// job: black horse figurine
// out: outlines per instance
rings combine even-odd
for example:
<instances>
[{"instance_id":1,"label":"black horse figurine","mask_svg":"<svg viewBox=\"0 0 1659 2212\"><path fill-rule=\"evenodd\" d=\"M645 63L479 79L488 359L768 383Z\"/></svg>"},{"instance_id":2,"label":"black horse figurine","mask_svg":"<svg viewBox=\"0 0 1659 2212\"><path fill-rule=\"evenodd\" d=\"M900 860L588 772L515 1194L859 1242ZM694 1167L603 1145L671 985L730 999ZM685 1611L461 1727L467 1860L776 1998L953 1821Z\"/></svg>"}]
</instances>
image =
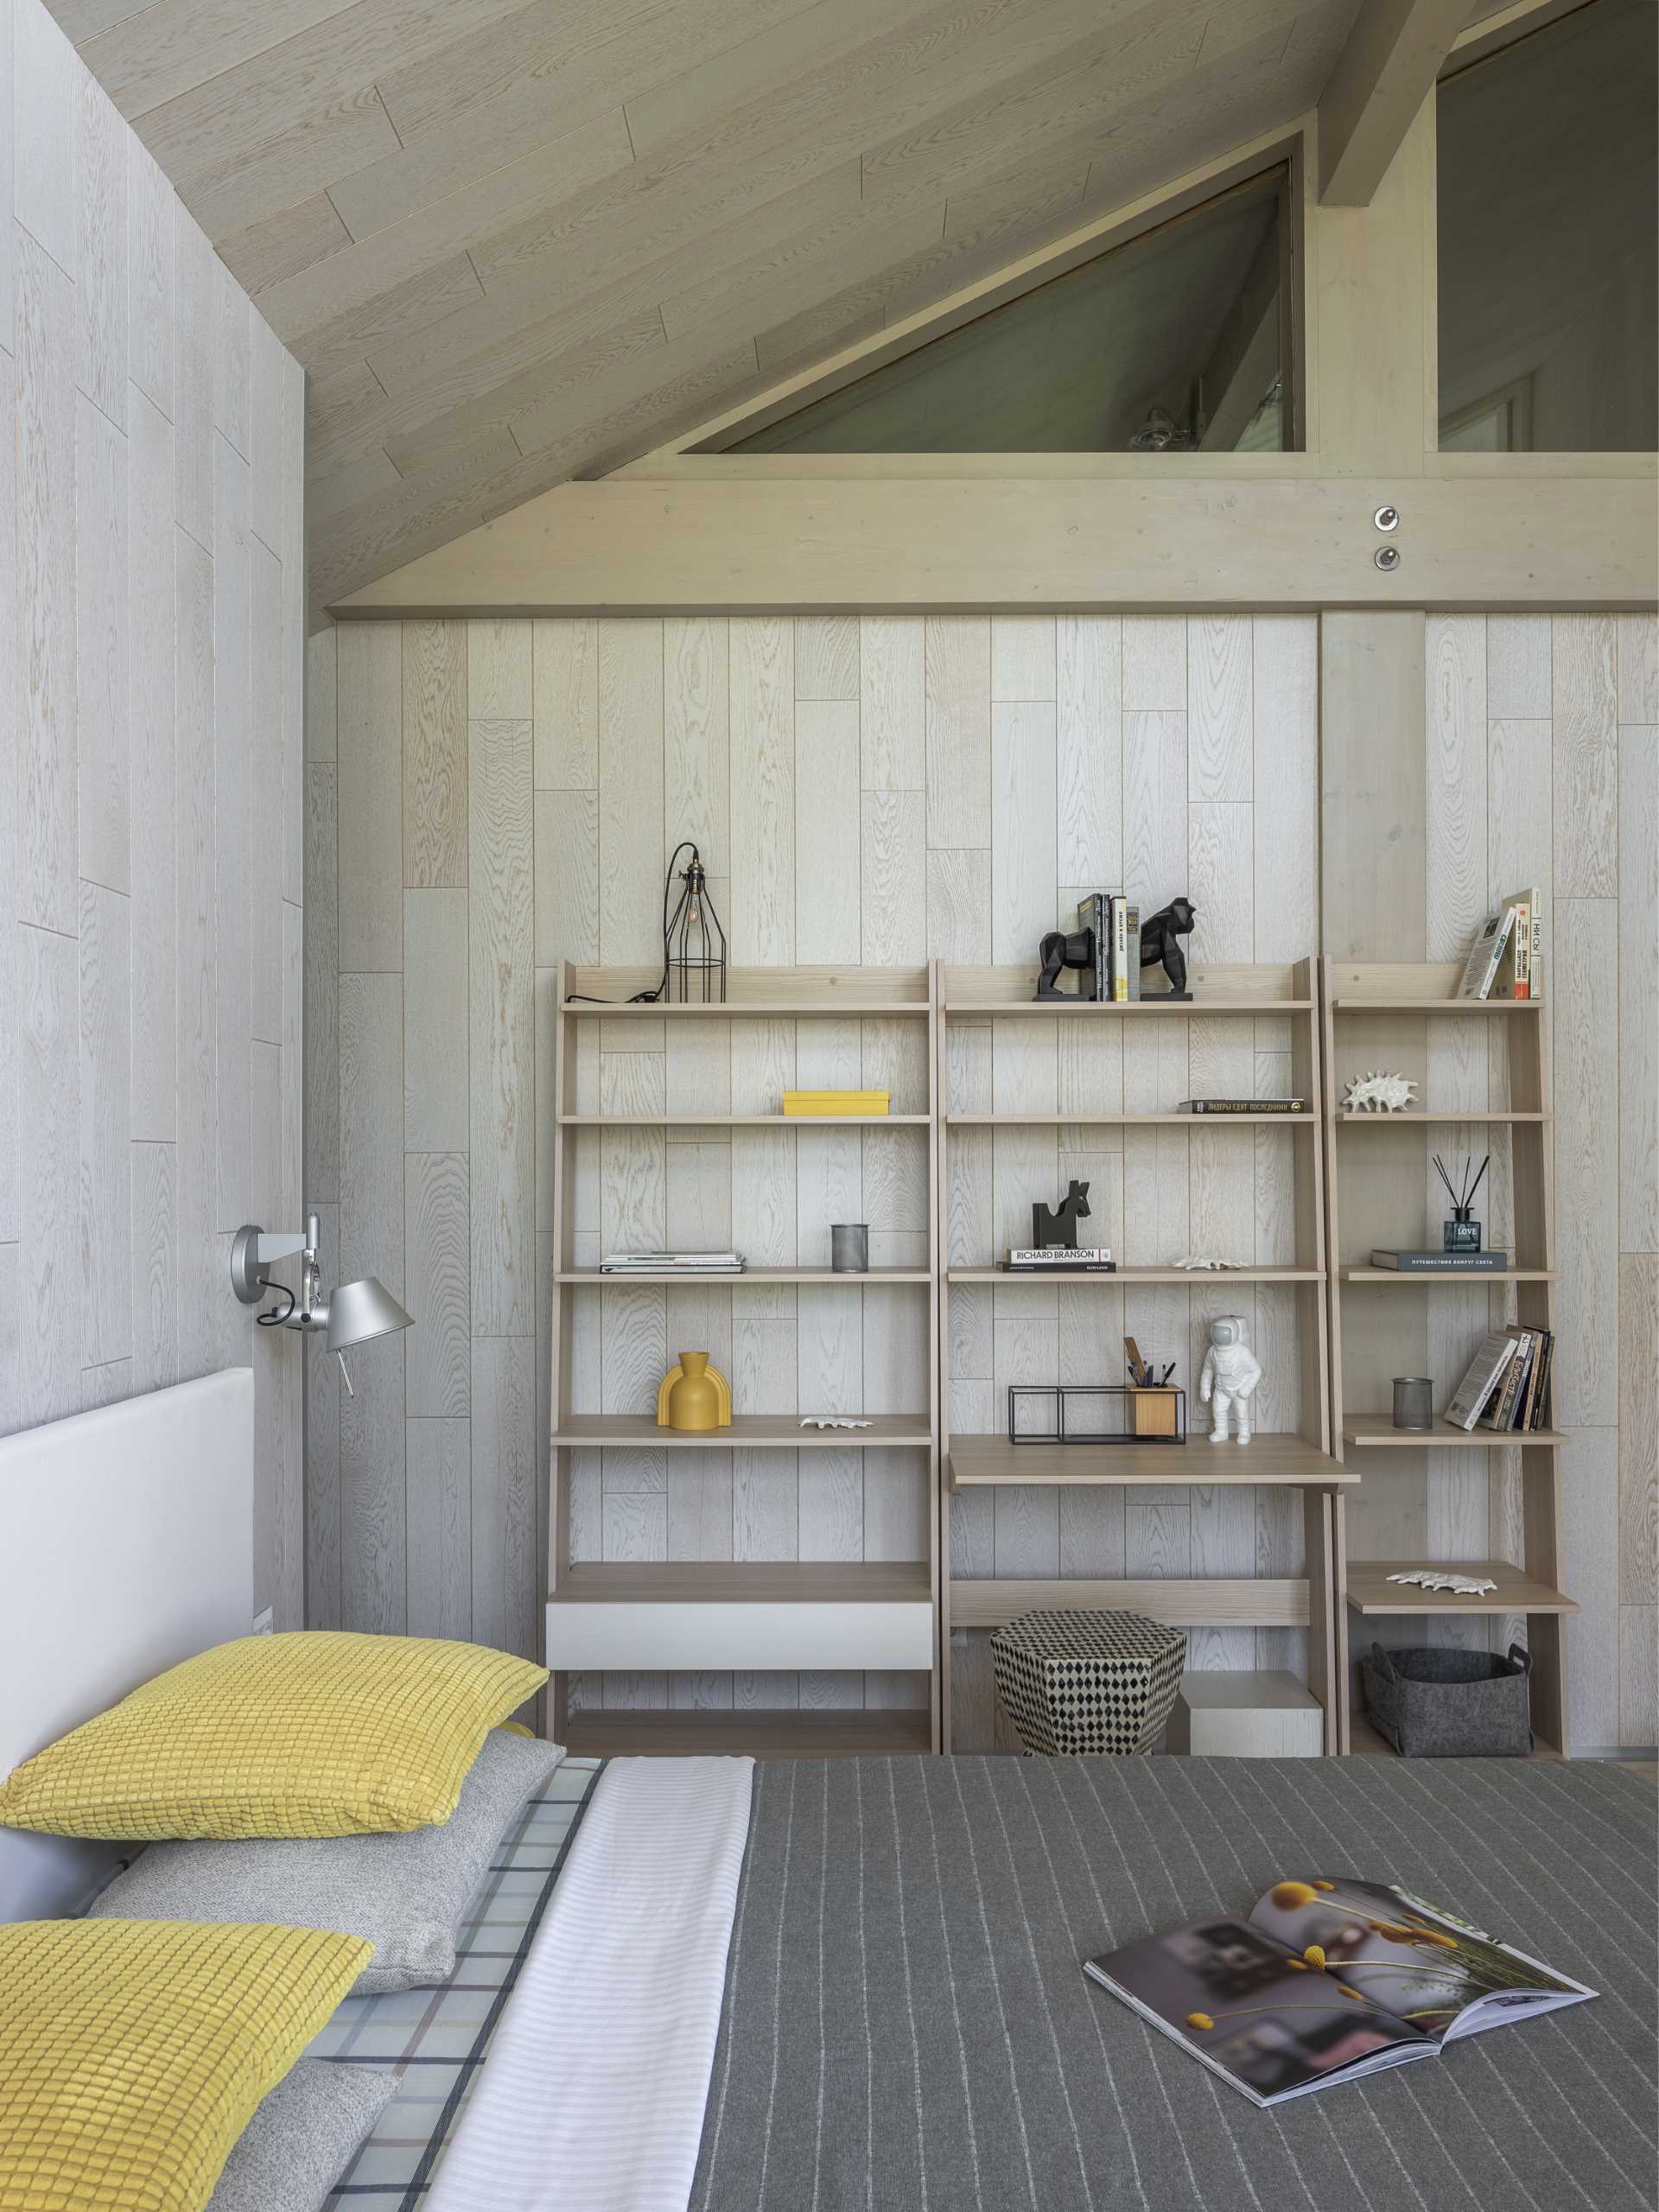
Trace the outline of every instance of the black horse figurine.
<instances>
[{"instance_id":1,"label":"black horse figurine","mask_svg":"<svg viewBox=\"0 0 1659 2212\"><path fill-rule=\"evenodd\" d=\"M1081 1218L1088 1217L1090 1211L1087 1202L1088 1182L1071 1181L1067 1196L1056 1211L1038 1201L1033 1205L1033 1244L1035 1249L1058 1247L1075 1250L1077 1244L1077 1223Z\"/></svg>"}]
</instances>

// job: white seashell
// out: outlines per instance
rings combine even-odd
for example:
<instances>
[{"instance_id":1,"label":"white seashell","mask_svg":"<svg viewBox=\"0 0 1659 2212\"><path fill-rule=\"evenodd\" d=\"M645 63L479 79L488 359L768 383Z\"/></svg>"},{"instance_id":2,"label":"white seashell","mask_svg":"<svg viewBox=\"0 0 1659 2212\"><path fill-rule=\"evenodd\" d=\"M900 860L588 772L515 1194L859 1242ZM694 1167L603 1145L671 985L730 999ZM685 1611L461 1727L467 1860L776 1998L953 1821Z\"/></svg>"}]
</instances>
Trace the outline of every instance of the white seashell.
<instances>
[{"instance_id":1,"label":"white seashell","mask_svg":"<svg viewBox=\"0 0 1659 2212\"><path fill-rule=\"evenodd\" d=\"M1412 1106L1417 1087L1414 1082L1397 1073L1373 1071L1349 1080L1344 1100L1344 1110L1351 1112L1395 1112L1408 1109Z\"/></svg>"}]
</instances>

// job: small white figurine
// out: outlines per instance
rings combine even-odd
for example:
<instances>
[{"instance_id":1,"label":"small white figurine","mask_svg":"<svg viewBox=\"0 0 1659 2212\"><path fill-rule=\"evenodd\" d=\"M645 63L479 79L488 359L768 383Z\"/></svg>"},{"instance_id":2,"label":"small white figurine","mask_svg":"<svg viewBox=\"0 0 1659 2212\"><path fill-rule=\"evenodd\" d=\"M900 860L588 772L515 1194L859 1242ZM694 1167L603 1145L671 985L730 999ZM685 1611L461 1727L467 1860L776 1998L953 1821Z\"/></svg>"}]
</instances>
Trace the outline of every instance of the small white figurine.
<instances>
[{"instance_id":1,"label":"small white figurine","mask_svg":"<svg viewBox=\"0 0 1659 2212\"><path fill-rule=\"evenodd\" d=\"M1417 1087L1414 1082L1397 1073L1372 1071L1349 1080L1344 1100L1345 1112L1378 1112L1391 1113L1410 1109Z\"/></svg>"},{"instance_id":2,"label":"small white figurine","mask_svg":"<svg viewBox=\"0 0 1659 2212\"><path fill-rule=\"evenodd\" d=\"M1210 1343L1200 1370L1199 1395L1202 1402L1213 1404L1211 1442L1217 1445L1229 1440L1229 1408L1237 1404L1237 1442L1246 1446L1251 1441L1250 1399L1261 1378L1262 1368L1245 1342L1245 1321L1240 1315L1223 1315L1210 1322Z\"/></svg>"}]
</instances>

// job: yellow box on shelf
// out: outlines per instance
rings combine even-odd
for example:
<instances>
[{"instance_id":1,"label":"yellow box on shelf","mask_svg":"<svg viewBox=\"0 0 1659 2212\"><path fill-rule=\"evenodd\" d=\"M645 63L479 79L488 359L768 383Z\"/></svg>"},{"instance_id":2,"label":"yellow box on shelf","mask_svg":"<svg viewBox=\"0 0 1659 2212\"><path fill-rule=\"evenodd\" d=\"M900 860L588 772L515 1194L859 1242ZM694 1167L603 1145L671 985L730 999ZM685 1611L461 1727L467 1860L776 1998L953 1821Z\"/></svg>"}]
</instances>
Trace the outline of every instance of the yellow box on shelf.
<instances>
[{"instance_id":1,"label":"yellow box on shelf","mask_svg":"<svg viewBox=\"0 0 1659 2212\"><path fill-rule=\"evenodd\" d=\"M890 1093L887 1090L785 1090L783 1094L783 1111L785 1116L817 1117L842 1116L861 1117L887 1116L890 1110Z\"/></svg>"}]
</instances>

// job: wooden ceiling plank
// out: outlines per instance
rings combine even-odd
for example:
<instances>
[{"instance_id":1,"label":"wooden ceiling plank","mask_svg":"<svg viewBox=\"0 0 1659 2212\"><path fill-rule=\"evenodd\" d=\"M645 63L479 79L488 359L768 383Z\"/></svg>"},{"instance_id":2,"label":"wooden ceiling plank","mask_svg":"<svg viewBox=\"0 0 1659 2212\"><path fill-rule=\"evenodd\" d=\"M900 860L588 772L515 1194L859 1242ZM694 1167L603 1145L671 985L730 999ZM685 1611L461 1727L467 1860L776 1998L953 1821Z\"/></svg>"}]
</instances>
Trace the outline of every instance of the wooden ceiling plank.
<instances>
[{"instance_id":1,"label":"wooden ceiling plank","mask_svg":"<svg viewBox=\"0 0 1659 2212\"><path fill-rule=\"evenodd\" d=\"M1320 200L1328 206L1367 207L1438 76L1466 16L1465 0L1364 0L1319 105Z\"/></svg>"},{"instance_id":2,"label":"wooden ceiling plank","mask_svg":"<svg viewBox=\"0 0 1659 2212\"><path fill-rule=\"evenodd\" d=\"M154 0L154 3L81 42L82 57L130 122L292 39L319 34L327 38L328 20L346 11L347 0L285 0L276 8L268 0Z\"/></svg>"},{"instance_id":3,"label":"wooden ceiling plank","mask_svg":"<svg viewBox=\"0 0 1659 2212\"><path fill-rule=\"evenodd\" d=\"M750 327L807 306L825 289L879 272L938 242L944 232L944 204L942 196L927 207L898 212L877 203L864 202L849 216L799 235L740 264L717 280L701 282L658 302L664 329L671 340L693 329L741 315Z\"/></svg>"},{"instance_id":4,"label":"wooden ceiling plank","mask_svg":"<svg viewBox=\"0 0 1659 2212\"><path fill-rule=\"evenodd\" d=\"M212 169L197 169L188 181L175 183L181 197L211 238L227 237L310 197L334 177L380 156L397 143L396 134L371 85L297 121L290 130L242 155L231 156ZM157 162L171 174L168 156L152 146ZM144 124L139 124L139 136L148 138Z\"/></svg>"},{"instance_id":5,"label":"wooden ceiling plank","mask_svg":"<svg viewBox=\"0 0 1659 2212\"><path fill-rule=\"evenodd\" d=\"M152 0L52 0L51 12L66 36L78 45L114 25L147 9Z\"/></svg>"},{"instance_id":6,"label":"wooden ceiling plank","mask_svg":"<svg viewBox=\"0 0 1659 2212\"><path fill-rule=\"evenodd\" d=\"M320 194L221 239L215 249L246 290L255 296L349 244L351 235L326 194Z\"/></svg>"},{"instance_id":7,"label":"wooden ceiling plank","mask_svg":"<svg viewBox=\"0 0 1659 2212\"><path fill-rule=\"evenodd\" d=\"M468 256L462 252L379 297L355 320L353 333L334 337L327 333L297 342L293 349L308 373L319 376L358 359L364 359L383 340L389 342L433 319L440 320L482 299Z\"/></svg>"},{"instance_id":8,"label":"wooden ceiling plank","mask_svg":"<svg viewBox=\"0 0 1659 2212\"><path fill-rule=\"evenodd\" d=\"M192 180L279 141L318 112L369 94L379 73L467 38L478 40L522 3L522 0L359 0L329 19L325 36L308 32L289 38L145 113L139 130L181 194ZM334 178L312 178L308 193Z\"/></svg>"},{"instance_id":9,"label":"wooden ceiling plank","mask_svg":"<svg viewBox=\"0 0 1659 2212\"><path fill-rule=\"evenodd\" d=\"M557 201L629 164L632 156L620 107L434 203L416 210L407 219L359 243L353 242L272 288L261 305L289 346L487 238L503 219L541 200Z\"/></svg>"}]
</instances>

